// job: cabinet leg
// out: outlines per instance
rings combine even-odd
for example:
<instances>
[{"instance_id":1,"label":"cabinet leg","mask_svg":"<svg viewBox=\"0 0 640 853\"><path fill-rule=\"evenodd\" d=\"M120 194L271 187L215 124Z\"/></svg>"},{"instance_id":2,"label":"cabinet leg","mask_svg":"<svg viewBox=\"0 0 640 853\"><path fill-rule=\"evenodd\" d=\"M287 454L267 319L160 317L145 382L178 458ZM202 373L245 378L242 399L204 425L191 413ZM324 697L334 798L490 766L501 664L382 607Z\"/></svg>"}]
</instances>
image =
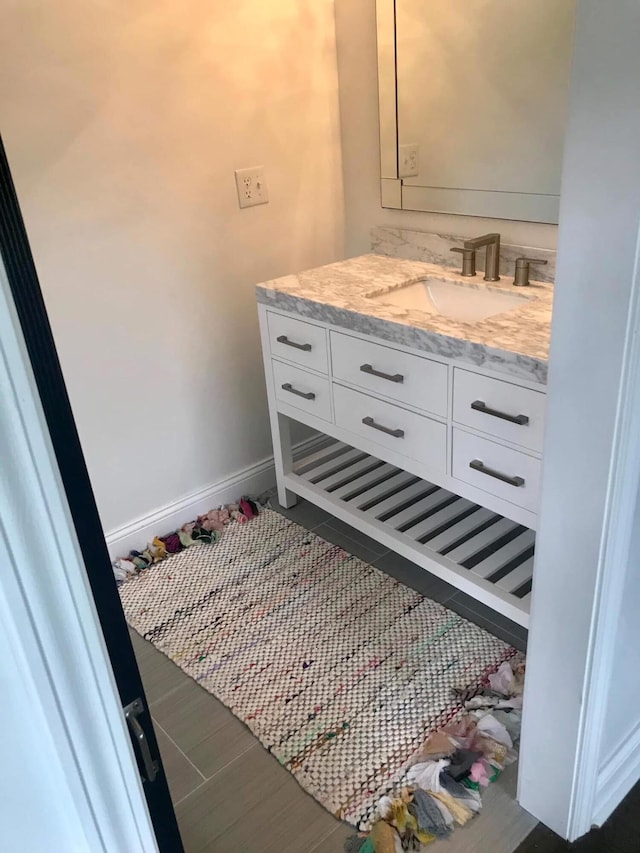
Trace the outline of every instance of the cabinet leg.
<instances>
[{"instance_id":1,"label":"cabinet leg","mask_svg":"<svg viewBox=\"0 0 640 853\"><path fill-rule=\"evenodd\" d=\"M277 487L278 501L281 507L289 509L295 506L298 501L298 497L292 492L279 483Z\"/></svg>"},{"instance_id":2,"label":"cabinet leg","mask_svg":"<svg viewBox=\"0 0 640 853\"><path fill-rule=\"evenodd\" d=\"M286 473L290 472L293 467L293 461L289 418L279 413L274 413L272 420L272 430L278 501L283 508L291 508L297 504L298 498L294 493L285 488L283 480Z\"/></svg>"}]
</instances>

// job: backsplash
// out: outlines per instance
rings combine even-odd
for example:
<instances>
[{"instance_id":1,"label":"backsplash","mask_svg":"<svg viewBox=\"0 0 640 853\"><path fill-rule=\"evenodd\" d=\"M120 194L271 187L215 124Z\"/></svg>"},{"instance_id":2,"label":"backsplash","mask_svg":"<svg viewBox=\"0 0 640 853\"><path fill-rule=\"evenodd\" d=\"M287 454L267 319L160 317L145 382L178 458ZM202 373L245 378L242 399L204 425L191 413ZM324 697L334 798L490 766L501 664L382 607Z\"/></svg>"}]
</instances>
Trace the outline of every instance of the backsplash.
<instances>
[{"instance_id":1,"label":"backsplash","mask_svg":"<svg viewBox=\"0 0 640 853\"><path fill-rule=\"evenodd\" d=\"M459 268L461 264L460 255L449 250L453 247L462 247L465 238L380 226L371 229L372 252L398 258L433 263L452 268ZM514 277L515 259L522 256L547 260L547 265L531 266L531 280L551 283L555 282L556 254L555 250L518 246L502 243L501 248L501 278ZM482 250L478 259L478 271L482 270L484 261Z\"/></svg>"}]
</instances>

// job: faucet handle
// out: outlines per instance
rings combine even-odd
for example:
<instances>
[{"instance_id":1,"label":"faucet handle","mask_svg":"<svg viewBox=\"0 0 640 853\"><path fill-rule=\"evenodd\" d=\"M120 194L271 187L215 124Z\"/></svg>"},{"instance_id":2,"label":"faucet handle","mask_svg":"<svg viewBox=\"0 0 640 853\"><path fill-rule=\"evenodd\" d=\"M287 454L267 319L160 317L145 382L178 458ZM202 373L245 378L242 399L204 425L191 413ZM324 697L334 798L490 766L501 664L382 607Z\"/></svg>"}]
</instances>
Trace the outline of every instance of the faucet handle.
<instances>
[{"instance_id":1,"label":"faucet handle","mask_svg":"<svg viewBox=\"0 0 640 853\"><path fill-rule=\"evenodd\" d=\"M527 286L530 284L529 280L530 264L546 265L548 262L547 260L523 257L518 257L516 260L515 269L514 286Z\"/></svg>"},{"instance_id":2,"label":"faucet handle","mask_svg":"<svg viewBox=\"0 0 640 853\"><path fill-rule=\"evenodd\" d=\"M462 254L463 258L462 269L461 275L464 277L471 277L476 275L476 268L475 264L476 256L476 251L473 249L457 247L453 247L449 251Z\"/></svg>"}]
</instances>

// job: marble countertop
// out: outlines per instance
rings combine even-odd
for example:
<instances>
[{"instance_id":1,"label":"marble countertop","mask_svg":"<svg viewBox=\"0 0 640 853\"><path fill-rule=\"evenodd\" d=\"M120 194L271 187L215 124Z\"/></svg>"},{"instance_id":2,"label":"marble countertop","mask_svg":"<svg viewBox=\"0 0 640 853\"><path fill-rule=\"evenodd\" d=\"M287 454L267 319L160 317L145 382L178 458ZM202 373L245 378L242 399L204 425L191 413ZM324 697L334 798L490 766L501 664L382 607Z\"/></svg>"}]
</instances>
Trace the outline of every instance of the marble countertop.
<instances>
[{"instance_id":1,"label":"marble countertop","mask_svg":"<svg viewBox=\"0 0 640 853\"><path fill-rule=\"evenodd\" d=\"M305 318L316 320L430 353L498 371L535 382L546 383L553 295L553 285L541 282L532 282L529 288L514 288L511 277L503 277L499 282L485 283L480 272L475 278L463 279L454 272L432 264L374 254L369 254L261 283L257 287L257 301L273 308L296 313ZM426 277L456 282L467 287L497 289L527 297L520 307L477 322L463 322L440 315L385 304L382 294Z\"/></svg>"}]
</instances>

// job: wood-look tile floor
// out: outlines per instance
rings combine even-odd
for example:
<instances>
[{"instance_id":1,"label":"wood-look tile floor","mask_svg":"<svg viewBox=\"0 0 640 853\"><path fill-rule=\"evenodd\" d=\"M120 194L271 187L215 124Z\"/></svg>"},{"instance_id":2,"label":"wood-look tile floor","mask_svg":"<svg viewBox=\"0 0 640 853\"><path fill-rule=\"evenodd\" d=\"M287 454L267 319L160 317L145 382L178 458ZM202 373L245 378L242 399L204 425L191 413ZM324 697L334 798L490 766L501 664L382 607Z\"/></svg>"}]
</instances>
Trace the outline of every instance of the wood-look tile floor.
<instances>
[{"instance_id":1,"label":"wood-look tile floor","mask_svg":"<svg viewBox=\"0 0 640 853\"><path fill-rule=\"evenodd\" d=\"M353 829L333 817L299 787L295 780L227 708L188 677L172 662L132 631L133 643L151 711L186 852L211 851L218 853L339 853ZM291 510L280 510L288 517L448 607L519 648L526 648L526 631L404 559L309 503L302 502ZM516 767L512 767L486 792L483 813L464 828L456 830L450 840L429 845L432 853L512 853L537 822L515 803Z\"/></svg>"}]
</instances>

